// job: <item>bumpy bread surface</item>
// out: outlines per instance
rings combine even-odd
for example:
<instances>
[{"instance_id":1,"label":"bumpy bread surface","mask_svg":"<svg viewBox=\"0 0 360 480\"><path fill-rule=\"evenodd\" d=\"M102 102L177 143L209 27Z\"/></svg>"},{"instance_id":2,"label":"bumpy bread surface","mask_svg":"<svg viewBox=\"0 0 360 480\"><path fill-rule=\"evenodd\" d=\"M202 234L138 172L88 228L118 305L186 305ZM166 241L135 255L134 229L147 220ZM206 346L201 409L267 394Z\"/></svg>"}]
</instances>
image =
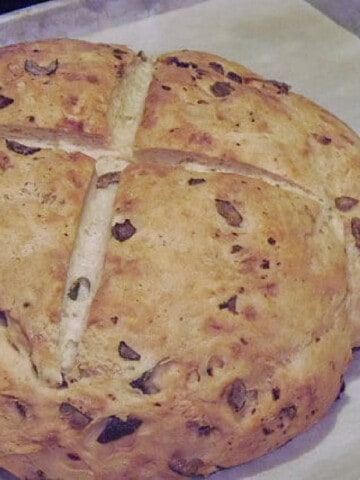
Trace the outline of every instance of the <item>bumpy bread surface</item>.
<instances>
[{"instance_id":1,"label":"bumpy bread surface","mask_svg":"<svg viewBox=\"0 0 360 480\"><path fill-rule=\"evenodd\" d=\"M0 265L1 284L0 288L1 310L10 314L13 321L7 327L7 334L12 344L28 354L35 368L41 376L49 378L57 377L59 370L57 346L58 335L57 331L61 308L61 296L71 253L77 232L77 224L80 216L85 195L94 170L94 160L79 153L67 154L63 152L45 149L34 149L33 153L26 155L13 151L10 143L0 142L0 156L2 164L0 171L0 189L1 193L0 210L1 233L0 238L1 261Z\"/></svg>"},{"instance_id":2,"label":"bumpy bread surface","mask_svg":"<svg viewBox=\"0 0 360 480\"><path fill-rule=\"evenodd\" d=\"M0 347L5 359L0 366L0 465L25 480L139 480L167 480L206 475L256 458L280 446L324 417L340 392L353 347L360 339L356 306L360 301L354 288L359 274L360 220L358 214L359 138L347 126L308 100L291 92L285 83L265 79L236 64L210 54L186 51L163 55L156 60L142 115L130 121L136 137L129 141L133 154L124 159L119 172L110 171L96 180L101 189L118 182L100 286L94 294L85 331L76 346L77 355L70 369L61 370L59 327L63 297L77 302L78 286L65 291L67 269L80 231L85 228L80 216L84 204L95 197L87 195L96 161L81 153L60 151L57 147L33 149L23 145L32 137L47 144L55 138L75 141L74 149L88 152L94 142L107 147L111 158L119 125L114 122L120 112L100 116L94 112L108 112L128 71L149 60L122 46L106 46L68 40L55 40L0 49L0 77L3 83L0 98L0 131L5 139L0 146ZM60 72L78 56L96 72L90 83L92 89L106 64L104 95L77 116L84 126L91 117L97 127L70 137L63 127L72 117L62 106L90 94L81 77L69 91ZM63 118L48 120L44 107L32 112L26 99L27 88L38 93L40 106L46 98L46 77L56 92L54 111L61 110ZM20 88L7 80L7 70L17 73L23 85L27 116L36 117L35 131L16 113L22 111ZM24 51L36 63L37 76L24 70ZM45 70L57 58L57 70L50 73Z\"/></svg>"},{"instance_id":3,"label":"bumpy bread surface","mask_svg":"<svg viewBox=\"0 0 360 480\"><path fill-rule=\"evenodd\" d=\"M12 45L2 48L0 55L0 76L3 95L13 100L11 107L3 109L0 116L0 133L16 135L26 138L70 139L74 142L86 141L90 146L107 145L111 132L108 119L111 109L112 93L119 81L136 61L136 55L125 46L99 45L95 48L86 41L59 39Z\"/></svg>"}]
</instances>

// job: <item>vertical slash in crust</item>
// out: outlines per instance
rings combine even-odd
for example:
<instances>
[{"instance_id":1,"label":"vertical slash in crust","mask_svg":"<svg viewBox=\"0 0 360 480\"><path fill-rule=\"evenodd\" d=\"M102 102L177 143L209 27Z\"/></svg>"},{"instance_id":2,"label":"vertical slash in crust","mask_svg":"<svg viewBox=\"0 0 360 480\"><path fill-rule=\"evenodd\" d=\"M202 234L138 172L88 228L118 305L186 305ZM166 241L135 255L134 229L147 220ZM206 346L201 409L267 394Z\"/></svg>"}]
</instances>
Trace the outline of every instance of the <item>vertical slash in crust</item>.
<instances>
[{"instance_id":1,"label":"vertical slash in crust","mask_svg":"<svg viewBox=\"0 0 360 480\"><path fill-rule=\"evenodd\" d=\"M112 106L109 112L108 120L113 132L113 147L118 150L127 147L133 148L136 131L140 123L149 86L152 79L153 70L153 66L152 62L146 59L141 59L124 77L115 89L113 93Z\"/></svg>"},{"instance_id":2,"label":"vertical slash in crust","mask_svg":"<svg viewBox=\"0 0 360 480\"><path fill-rule=\"evenodd\" d=\"M75 365L79 345L86 330L89 312L101 279L110 231L114 205L114 201L120 179L120 170L126 165L132 153L136 131L140 122L148 89L152 78L152 62L141 57L132 69L126 72L115 88L112 95L112 106L107 117L112 131L112 147L118 151L129 152L126 159L119 155L104 157L98 165L98 172L102 174L93 180L86 202L79 228L76 245L73 252L67 278L66 288L64 294L60 327L61 370L65 376Z\"/></svg>"},{"instance_id":3,"label":"vertical slash in crust","mask_svg":"<svg viewBox=\"0 0 360 480\"><path fill-rule=\"evenodd\" d=\"M61 370L64 375L73 367L76 358L78 345L85 331L90 308L100 282L109 235L113 209L114 200L121 174L117 172L111 172L98 177L94 177L87 197L80 223L75 247L73 251L69 268L63 302L60 329Z\"/></svg>"}]
</instances>

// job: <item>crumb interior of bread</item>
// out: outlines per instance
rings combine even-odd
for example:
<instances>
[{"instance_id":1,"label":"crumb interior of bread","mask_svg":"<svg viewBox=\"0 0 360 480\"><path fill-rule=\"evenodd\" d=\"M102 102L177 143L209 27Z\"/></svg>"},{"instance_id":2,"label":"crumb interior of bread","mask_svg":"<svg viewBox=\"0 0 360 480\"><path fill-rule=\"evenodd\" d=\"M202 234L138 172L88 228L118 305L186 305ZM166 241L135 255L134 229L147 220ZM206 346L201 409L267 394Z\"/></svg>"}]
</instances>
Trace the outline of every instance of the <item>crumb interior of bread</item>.
<instances>
[{"instance_id":1,"label":"crumb interior of bread","mask_svg":"<svg viewBox=\"0 0 360 480\"><path fill-rule=\"evenodd\" d=\"M116 150L126 147L132 147L134 143L135 134L141 119L147 93L152 77L153 65L151 61L140 61L136 65L124 78L114 91L112 101L112 106L110 110L108 119L112 130L113 142L113 146Z\"/></svg>"}]
</instances>

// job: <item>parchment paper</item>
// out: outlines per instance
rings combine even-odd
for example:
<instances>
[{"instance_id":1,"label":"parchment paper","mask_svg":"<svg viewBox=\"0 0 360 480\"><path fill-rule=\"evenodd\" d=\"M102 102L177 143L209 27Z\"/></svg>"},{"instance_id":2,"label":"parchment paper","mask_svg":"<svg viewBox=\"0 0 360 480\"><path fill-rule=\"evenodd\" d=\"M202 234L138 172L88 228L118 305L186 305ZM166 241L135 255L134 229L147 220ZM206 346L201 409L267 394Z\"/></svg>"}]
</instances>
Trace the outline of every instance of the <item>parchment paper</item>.
<instances>
[{"instance_id":1,"label":"parchment paper","mask_svg":"<svg viewBox=\"0 0 360 480\"><path fill-rule=\"evenodd\" d=\"M152 54L182 48L203 50L219 54L244 64L267 77L287 82L297 91L309 97L334 113L359 133L360 129L360 40L302 0L210 0L197 5L95 33L81 38L97 41L126 43L134 48ZM360 480L360 352L356 352L346 378L346 390L341 399L336 402L327 418L310 431L298 437L279 450L249 464L221 472L213 476L213 480ZM346 9L346 0L342 4Z\"/></svg>"},{"instance_id":2,"label":"parchment paper","mask_svg":"<svg viewBox=\"0 0 360 480\"><path fill-rule=\"evenodd\" d=\"M311 98L337 115L359 133L360 129L360 39L336 24L302 0L209 0L193 6L83 36L81 38L96 41L123 43L152 55L169 50L185 48L207 51L219 54L244 64L266 77L283 81L291 85L293 89ZM298 437L277 451L249 464L218 473L210 478L219 480L360 480L360 352L356 352L346 378L346 390L341 399L336 402L327 417L310 431ZM347 8L347 0L338 0L343 9ZM76 36L70 30L67 36Z\"/></svg>"},{"instance_id":3,"label":"parchment paper","mask_svg":"<svg viewBox=\"0 0 360 480\"><path fill-rule=\"evenodd\" d=\"M180 48L197 49L222 55L239 62L270 78L281 80L290 84L294 90L308 96L333 112L358 132L360 131L360 39L335 23L303 0L209 0L190 7L170 12L94 33L82 37L93 41L120 42L129 43L134 49L145 50L148 55ZM346 1L341 4L346 8Z\"/></svg>"}]
</instances>

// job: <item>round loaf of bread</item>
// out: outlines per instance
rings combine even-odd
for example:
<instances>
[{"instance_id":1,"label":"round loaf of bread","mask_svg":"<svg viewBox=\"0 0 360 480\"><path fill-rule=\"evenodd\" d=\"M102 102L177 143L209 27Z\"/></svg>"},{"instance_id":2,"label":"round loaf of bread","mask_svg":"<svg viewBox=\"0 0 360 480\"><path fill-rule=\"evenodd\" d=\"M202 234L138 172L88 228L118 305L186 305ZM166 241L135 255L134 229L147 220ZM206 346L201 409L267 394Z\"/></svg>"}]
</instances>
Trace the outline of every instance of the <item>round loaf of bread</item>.
<instances>
[{"instance_id":1,"label":"round loaf of bread","mask_svg":"<svg viewBox=\"0 0 360 480\"><path fill-rule=\"evenodd\" d=\"M322 419L340 392L353 347L360 344L359 296L356 287L360 279L360 140L352 130L325 110L295 93L283 82L263 78L240 65L208 53L178 51L151 59L122 45L93 44L77 40L57 39L0 48L0 346L3 358L0 367L0 466L23 480L168 480L207 475L254 459L277 448Z\"/></svg>"}]
</instances>

